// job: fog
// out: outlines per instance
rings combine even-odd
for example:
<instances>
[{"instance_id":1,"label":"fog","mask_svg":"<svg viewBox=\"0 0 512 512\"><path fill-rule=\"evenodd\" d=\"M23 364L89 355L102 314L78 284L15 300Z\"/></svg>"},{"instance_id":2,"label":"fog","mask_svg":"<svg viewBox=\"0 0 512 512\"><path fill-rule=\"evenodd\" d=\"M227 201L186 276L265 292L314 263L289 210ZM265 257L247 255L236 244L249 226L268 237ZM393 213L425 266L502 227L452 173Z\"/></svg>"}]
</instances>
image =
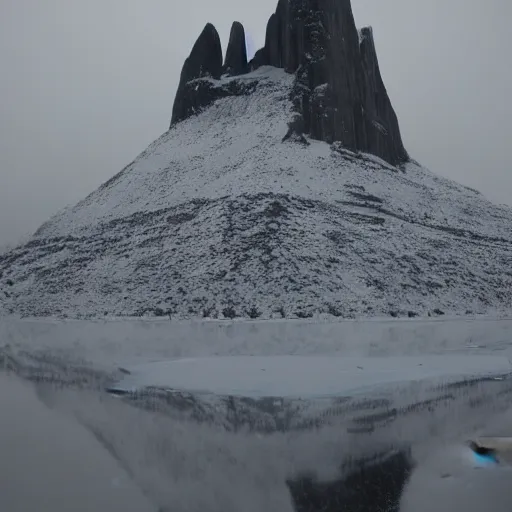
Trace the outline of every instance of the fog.
<instances>
[{"instance_id":1,"label":"fog","mask_svg":"<svg viewBox=\"0 0 512 512\"><path fill-rule=\"evenodd\" d=\"M61 208L78 201L126 165L167 128L182 64L207 20L217 25L225 49L233 19L245 24L250 54L263 44L266 21L275 8L276 0L245 1L235 0L193 0L183 3L172 0L91 0L83 3L77 0L4 0L0 5L0 62L2 66L0 97L0 245L15 244ZM412 156L436 172L476 188L495 202L512 204L509 193L512 183L508 146L512 136L512 107L507 95L512 87L512 68L509 64L508 24L512 16L512 4L506 0L463 0L416 2L405 0L352 0L357 25L373 25L383 76L400 121L404 143Z\"/></svg>"}]
</instances>

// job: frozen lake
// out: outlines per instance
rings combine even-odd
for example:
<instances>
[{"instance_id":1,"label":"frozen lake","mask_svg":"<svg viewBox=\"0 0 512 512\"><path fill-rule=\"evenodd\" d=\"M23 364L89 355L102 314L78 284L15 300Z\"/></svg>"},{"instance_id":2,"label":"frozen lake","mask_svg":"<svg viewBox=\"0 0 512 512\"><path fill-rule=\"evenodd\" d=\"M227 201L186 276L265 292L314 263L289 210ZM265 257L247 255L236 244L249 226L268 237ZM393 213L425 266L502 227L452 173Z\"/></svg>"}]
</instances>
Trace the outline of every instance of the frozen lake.
<instances>
[{"instance_id":1,"label":"frozen lake","mask_svg":"<svg viewBox=\"0 0 512 512\"><path fill-rule=\"evenodd\" d=\"M511 435L512 382L509 378L512 347L512 321L503 319L341 322L183 322L126 320L96 321L20 320L0 318L0 359L2 387L2 427L12 433L3 436L3 453L19 453L21 461L30 459L39 446L38 462L26 470L3 457L3 483L21 499L19 511L44 490L63 511L73 505L58 483L76 484L76 496L95 488L98 503L113 503L109 510L126 510L124 503L138 503L140 510L256 511L267 510L291 511L308 504L299 500L320 500L325 511L336 510L335 502L363 499L345 494L343 481L352 474L347 461L383 454L375 476L382 494L368 493L365 511L379 510L376 503L393 495L400 512L475 510L506 511L512 499L508 470L474 469L463 442L475 435ZM6 508L7 493L0 489L0 508ZM303 489L306 475L314 475L306 493ZM34 492L16 493L16 488L31 487ZM110 388L120 392L114 396L104 391ZM23 441L31 434L34 445Z\"/></svg>"},{"instance_id":2,"label":"frozen lake","mask_svg":"<svg viewBox=\"0 0 512 512\"><path fill-rule=\"evenodd\" d=\"M217 321L180 321L135 319L129 320L64 321L47 319L39 320L19 320L0 317L0 344L9 344L30 349L58 352L102 366L109 367L188 357L247 355L302 355L387 356L444 355L449 353L511 355L512 319L488 318L446 318L427 320L361 320L334 322L306 320L237 322Z\"/></svg>"}]
</instances>

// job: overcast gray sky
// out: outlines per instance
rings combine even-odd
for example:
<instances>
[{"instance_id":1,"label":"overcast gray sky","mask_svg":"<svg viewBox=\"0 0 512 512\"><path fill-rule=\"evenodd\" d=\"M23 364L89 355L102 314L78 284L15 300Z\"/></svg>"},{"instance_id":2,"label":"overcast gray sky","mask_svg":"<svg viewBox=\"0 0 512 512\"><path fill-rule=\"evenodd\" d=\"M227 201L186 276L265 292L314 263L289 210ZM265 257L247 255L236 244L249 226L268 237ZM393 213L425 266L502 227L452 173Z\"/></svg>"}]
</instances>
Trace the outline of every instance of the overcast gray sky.
<instances>
[{"instance_id":1,"label":"overcast gray sky","mask_svg":"<svg viewBox=\"0 0 512 512\"><path fill-rule=\"evenodd\" d=\"M16 242L65 205L75 203L128 163L167 128L182 64L205 23L211 20L219 31L225 49L232 20L243 22L251 43L250 53L263 44L266 21L275 8L276 0L0 0L0 245ZM512 74L509 27L512 16L511 0L352 0L357 25L373 25L384 79L400 121L404 142L411 155L435 172L477 188L495 202L512 204L512 166L508 152L512 141Z\"/></svg>"}]
</instances>

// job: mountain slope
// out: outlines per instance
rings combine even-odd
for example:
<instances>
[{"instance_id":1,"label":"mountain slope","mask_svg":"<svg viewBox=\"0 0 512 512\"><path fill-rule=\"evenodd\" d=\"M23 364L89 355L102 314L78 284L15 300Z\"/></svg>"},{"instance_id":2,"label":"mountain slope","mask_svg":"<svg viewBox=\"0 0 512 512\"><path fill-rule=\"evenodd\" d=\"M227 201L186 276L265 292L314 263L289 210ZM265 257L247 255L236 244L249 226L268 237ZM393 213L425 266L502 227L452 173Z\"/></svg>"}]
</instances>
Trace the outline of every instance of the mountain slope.
<instances>
[{"instance_id":1,"label":"mountain slope","mask_svg":"<svg viewBox=\"0 0 512 512\"><path fill-rule=\"evenodd\" d=\"M512 209L493 205L477 192L437 176L413 162L394 167L372 155L356 153L310 138L282 140L294 112L289 93L294 76L272 67L263 67L246 75L218 80L206 79L212 87L224 88L233 83L246 93L217 100L209 107L173 127L121 172L80 203L49 220L28 243L0 257L2 311L31 315L62 315L75 316L169 314L180 317L195 316L309 316L318 312L346 317L389 314L426 314L437 309L447 313L507 311L512 301Z\"/></svg>"}]
</instances>

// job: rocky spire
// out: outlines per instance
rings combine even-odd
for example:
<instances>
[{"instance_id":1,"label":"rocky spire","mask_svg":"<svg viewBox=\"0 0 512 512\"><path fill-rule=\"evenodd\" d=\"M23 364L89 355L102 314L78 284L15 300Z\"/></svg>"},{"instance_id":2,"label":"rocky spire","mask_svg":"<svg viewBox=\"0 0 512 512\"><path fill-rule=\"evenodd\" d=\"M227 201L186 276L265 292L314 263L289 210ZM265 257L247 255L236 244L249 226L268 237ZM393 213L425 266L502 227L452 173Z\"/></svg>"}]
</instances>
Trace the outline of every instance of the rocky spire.
<instances>
[{"instance_id":1,"label":"rocky spire","mask_svg":"<svg viewBox=\"0 0 512 512\"><path fill-rule=\"evenodd\" d=\"M402 144L398 121L381 78L371 27L363 30L360 37L354 21L350 0L279 0L276 12L269 18L264 49L260 50L250 64L252 70L265 64L284 68L287 72L296 73L297 77L292 96L296 111L303 117L303 122L294 126L302 126L305 133L314 138L328 142L340 141L346 148L372 153L394 164L407 160L408 156Z\"/></svg>"},{"instance_id":2,"label":"rocky spire","mask_svg":"<svg viewBox=\"0 0 512 512\"><path fill-rule=\"evenodd\" d=\"M386 155L388 161L406 161L409 157L401 141L398 119L393 109L380 73L379 65L374 41L372 27L366 27L360 31L360 47L362 64L364 76L364 94L363 101L365 108L368 139L368 144L372 149L371 153Z\"/></svg>"},{"instance_id":3,"label":"rocky spire","mask_svg":"<svg viewBox=\"0 0 512 512\"><path fill-rule=\"evenodd\" d=\"M247 73L248 69L245 34L244 28L242 24L238 22L234 22L232 26L223 69L223 73L233 76L240 75Z\"/></svg>"},{"instance_id":4,"label":"rocky spire","mask_svg":"<svg viewBox=\"0 0 512 512\"><path fill-rule=\"evenodd\" d=\"M220 38L218 32L212 24L208 23L205 27L194 45L190 55L185 61L181 74L180 80L172 114L171 125L188 117L194 110L192 98L186 93L187 85L191 80L207 77L219 79L222 73L222 50Z\"/></svg>"},{"instance_id":5,"label":"rocky spire","mask_svg":"<svg viewBox=\"0 0 512 512\"><path fill-rule=\"evenodd\" d=\"M276 11L268 21L264 47L257 52L248 66L251 71L265 65L284 68L287 72L296 74L295 84L291 93L291 98L298 116L290 127L292 131L303 130L296 139L303 140L303 134L330 143L337 141L349 149L372 153L394 165L409 159L402 143L398 122L381 77L371 28L367 28L358 33L353 16L350 0L279 0ZM214 78L220 77L221 69L219 63L222 59L218 36L210 24L200 37L184 67L173 114L173 122L180 121L195 111L193 96L187 99L183 94L187 81L204 76L205 70ZM246 68L245 37L242 25L234 23L223 70L234 75L242 74ZM209 88L206 95L201 89L201 105L211 104L213 91Z\"/></svg>"}]
</instances>

